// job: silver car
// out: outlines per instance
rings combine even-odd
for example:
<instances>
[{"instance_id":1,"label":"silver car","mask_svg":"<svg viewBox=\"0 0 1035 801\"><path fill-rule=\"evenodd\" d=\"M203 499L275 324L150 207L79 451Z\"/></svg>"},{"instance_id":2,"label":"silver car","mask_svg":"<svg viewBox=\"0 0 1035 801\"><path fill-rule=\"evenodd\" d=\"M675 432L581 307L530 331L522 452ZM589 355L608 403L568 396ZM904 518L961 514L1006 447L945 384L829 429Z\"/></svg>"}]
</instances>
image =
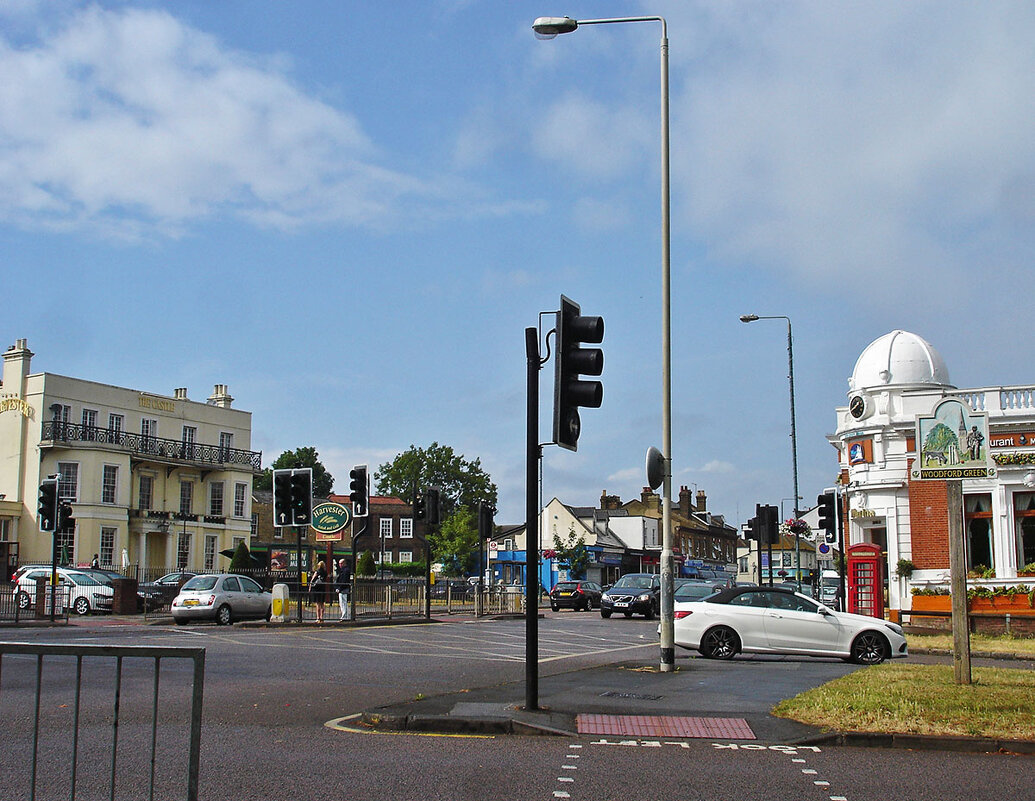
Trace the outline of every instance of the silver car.
<instances>
[{"instance_id":1,"label":"silver car","mask_svg":"<svg viewBox=\"0 0 1035 801\"><path fill-rule=\"evenodd\" d=\"M272 607L272 593L266 591L255 581L247 576L231 574L204 574L193 577L184 584L172 603L171 610L175 623L180 625L199 620L212 620L218 625L228 625L236 620L251 619L270 619Z\"/></svg>"}]
</instances>

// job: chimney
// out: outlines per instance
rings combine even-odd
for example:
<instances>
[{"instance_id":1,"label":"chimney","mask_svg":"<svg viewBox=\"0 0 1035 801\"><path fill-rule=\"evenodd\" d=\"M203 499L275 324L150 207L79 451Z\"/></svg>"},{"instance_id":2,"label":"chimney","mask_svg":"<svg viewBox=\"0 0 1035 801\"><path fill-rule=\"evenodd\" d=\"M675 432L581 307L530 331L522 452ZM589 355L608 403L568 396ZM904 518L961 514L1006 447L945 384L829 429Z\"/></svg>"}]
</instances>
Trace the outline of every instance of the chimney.
<instances>
[{"instance_id":1,"label":"chimney","mask_svg":"<svg viewBox=\"0 0 1035 801\"><path fill-rule=\"evenodd\" d=\"M179 400L188 400L186 387L174 389L174 399Z\"/></svg>"},{"instance_id":2,"label":"chimney","mask_svg":"<svg viewBox=\"0 0 1035 801\"><path fill-rule=\"evenodd\" d=\"M707 511L707 502L706 493L702 490L698 490L696 494L696 511L703 512Z\"/></svg>"},{"instance_id":3,"label":"chimney","mask_svg":"<svg viewBox=\"0 0 1035 801\"><path fill-rule=\"evenodd\" d=\"M643 487L641 494L641 502L646 505L649 505L658 499L658 497L650 487Z\"/></svg>"},{"instance_id":4,"label":"chimney","mask_svg":"<svg viewBox=\"0 0 1035 801\"><path fill-rule=\"evenodd\" d=\"M27 340L23 338L17 340L15 345L10 346L3 354L3 366L2 387L3 393L10 396L25 398L25 380L29 374L31 359L34 354L27 348Z\"/></svg>"},{"instance_id":5,"label":"chimney","mask_svg":"<svg viewBox=\"0 0 1035 801\"><path fill-rule=\"evenodd\" d=\"M621 508L621 503L620 496L616 495L607 495L606 490L602 492L600 503L600 510L617 510Z\"/></svg>"},{"instance_id":6,"label":"chimney","mask_svg":"<svg viewBox=\"0 0 1035 801\"><path fill-rule=\"evenodd\" d=\"M691 492L687 486L681 486L679 493L679 509L681 514L685 517L690 517L694 511L691 501Z\"/></svg>"},{"instance_id":7,"label":"chimney","mask_svg":"<svg viewBox=\"0 0 1035 801\"><path fill-rule=\"evenodd\" d=\"M227 392L227 385L223 384L215 384L213 393L207 400L207 404L218 406L225 408L230 408L232 403L233 399Z\"/></svg>"}]
</instances>

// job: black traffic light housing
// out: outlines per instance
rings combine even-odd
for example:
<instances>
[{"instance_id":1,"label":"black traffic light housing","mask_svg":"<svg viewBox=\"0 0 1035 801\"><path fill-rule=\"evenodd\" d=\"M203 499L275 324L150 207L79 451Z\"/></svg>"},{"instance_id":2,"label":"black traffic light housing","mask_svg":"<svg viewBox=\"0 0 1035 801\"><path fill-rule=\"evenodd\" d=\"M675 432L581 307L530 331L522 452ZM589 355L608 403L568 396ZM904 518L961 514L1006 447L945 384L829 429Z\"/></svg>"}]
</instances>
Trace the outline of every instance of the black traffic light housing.
<instances>
[{"instance_id":1,"label":"black traffic light housing","mask_svg":"<svg viewBox=\"0 0 1035 801\"><path fill-rule=\"evenodd\" d=\"M824 530L827 535L836 534L836 497L834 492L828 492L819 495L817 499L818 505L818 527Z\"/></svg>"},{"instance_id":2,"label":"black traffic light housing","mask_svg":"<svg viewBox=\"0 0 1035 801\"><path fill-rule=\"evenodd\" d=\"M440 524L441 520L441 503L440 490L437 488L430 488L425 491L424 500L426 519L427 524L431 526Z\"/></svg>"},{"instance_id":3,"label":"black traffic light housing","mask_svg":"<svg viewBox=\"0 0 1035 801\"><path fill-rule=\"evenodd\" d=\"M74 531L75 523L72 507L70 503L64 502L59 505L58 512L57 531L65 533Z\"/></svg>"},{"instance_id":4,"label":"black traffic light housing","mask_svg":"<svg viewBox=\"0 0 1035 801\"><path fill-rule=\"evenodd\" d=\"M480 501L478 511L478 526L479 538L482 540L490 539L494 533L494 519L495 509L488 503L484 501Z\"/></svg>"},{"instance_id":5,"label":"black traffic light housing","mask_svg":"<svg viewBox=\"0 0 1035 801\"><path fill-rule=\"evenodd\" d=\"M748 519L745 529L744 535L746 540L759 540L760 536L760 526L758 516Z\"/></svg>"},{"instance_id":6,"label":"black traffic light housing","mask_svg":"<svg viewBox=\"0 0 1035 801\"><path fill-rule=\"evenodd\" d=\"M350 499L352 506L353 517L358 518L369 517L369 493L367 465L357 465L350 472Z\"/></svg>"},{"instance_id":7,"label":"black traffic light housing","mask_svg":"<svg viewBox=\"0 0 1035 801\"><path fill-rule=\"evenodd\" d=\"M603 351L599 348L582 348L583 343L602 343L605 325L601 316L581 316L579 305L561 294L556 329L556 346L553 429L553 442L564 449L576 451L581 428L579 407L600 408L602 401L602 382L581 380L580 375L599 376L603 369Z\"/></svg>"},{"instance_id":8,"label":"black traffic light housing","mask_svg":"<svg viewBox=\"0 0 1035 801\"><path fill-rule=\"evenodd\" d=\"M292 521L292 525L301 526L309 526L312 518L312 468L299 468L291 471L290 484L290 502Z\"/></svg>"},{"instance_id":9,"label":"black traffic light housing","mask_svg":"<svg viewBox=\"0 0 1035 801\"><path fill-rule=\"evenodd\" d=\"M52 532L56 530L58 517L58 478L45 478L39 486L38 521L40 531Z\"/></svg>"},{"instance_id":10,"label":"black traffic light housing","mask_svg":"<svg viewBox=\"0 0 1035 801\"><path fill-rule=\"evenodd\" d=\"M292 520L292 486L291 479L292 469L274 469L273 474L273 526L278 527L285 527L293 525Z\"/></svg>"},{"instance_id":11,"label":"black traffic light housing","mask_svg":"<svg viewBox=\"0 0 1035 801\"><path fill-rule=\"evenodd\" d=\"M415 521L424 521L426 518L426 501L424 496L415 494L414 499L413 516Z\"/></svg>"},{"instance_id":12,"label":"black traffic light housing","mask_svg":"<svg viewBox=\"0 0 1035 801\"><path fill-rule=\"evenodd\" d=\"M778 544L780 540L779 529L779 519L778 508L773 505L757 506L757 513L759 522L761 542L771 544Z\"/></svg>"}]
</instances>

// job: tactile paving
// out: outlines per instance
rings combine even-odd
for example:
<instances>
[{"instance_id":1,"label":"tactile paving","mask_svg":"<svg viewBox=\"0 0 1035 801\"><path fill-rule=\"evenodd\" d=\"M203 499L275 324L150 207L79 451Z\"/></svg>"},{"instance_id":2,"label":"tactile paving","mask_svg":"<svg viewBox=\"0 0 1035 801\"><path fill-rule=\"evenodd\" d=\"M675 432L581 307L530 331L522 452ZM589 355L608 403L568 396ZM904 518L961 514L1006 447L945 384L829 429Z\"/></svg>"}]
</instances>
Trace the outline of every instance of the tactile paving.
<instances>
[{"instance_id":1,"label":"tactile paving","mask_svg":"<svg viewBox=\"0 0 1035 801\"><path fill-rule=\"evenodd\" d=\"M674 716L579 714L576 721L579 734L591 734L627 737L661 737L735 739L757 739L746 720L742 718L721 718Z\"/></svg>"}]
</instances>

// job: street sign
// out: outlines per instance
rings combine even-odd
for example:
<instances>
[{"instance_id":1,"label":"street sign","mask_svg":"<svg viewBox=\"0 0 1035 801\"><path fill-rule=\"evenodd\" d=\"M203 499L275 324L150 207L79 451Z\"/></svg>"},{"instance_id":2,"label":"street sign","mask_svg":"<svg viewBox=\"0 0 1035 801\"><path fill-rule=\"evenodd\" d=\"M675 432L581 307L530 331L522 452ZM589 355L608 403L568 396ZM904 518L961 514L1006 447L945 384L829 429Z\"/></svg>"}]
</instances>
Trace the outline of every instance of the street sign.
<instances>
[{"instance_id":1,"label":"street sign","mask_svg":"<svg viewBox=\"0 0 1035 801\"><path fill-rule=\"evenodd\" d=\"M918 416L916 426L916 444L918 455L913 464L911 474L914 479L929 480L965 480L995 478L998 471L988 449L989 435L987 413L975 412L957 398L948 398L939 403L931 416Z\"/></svg>"},{"instance_id":2,"label":"street sign","mask_svg":"<svg viewBox=\"0 0 1035 801\"><path fill-rule=\"evenodd\" d=\"M341 541L341 533L351 522L351 513L348 507L334 502L322 502L313 507L312 523L310 527L315 533L316 541Z\"/></svg>"}]
</instances>

